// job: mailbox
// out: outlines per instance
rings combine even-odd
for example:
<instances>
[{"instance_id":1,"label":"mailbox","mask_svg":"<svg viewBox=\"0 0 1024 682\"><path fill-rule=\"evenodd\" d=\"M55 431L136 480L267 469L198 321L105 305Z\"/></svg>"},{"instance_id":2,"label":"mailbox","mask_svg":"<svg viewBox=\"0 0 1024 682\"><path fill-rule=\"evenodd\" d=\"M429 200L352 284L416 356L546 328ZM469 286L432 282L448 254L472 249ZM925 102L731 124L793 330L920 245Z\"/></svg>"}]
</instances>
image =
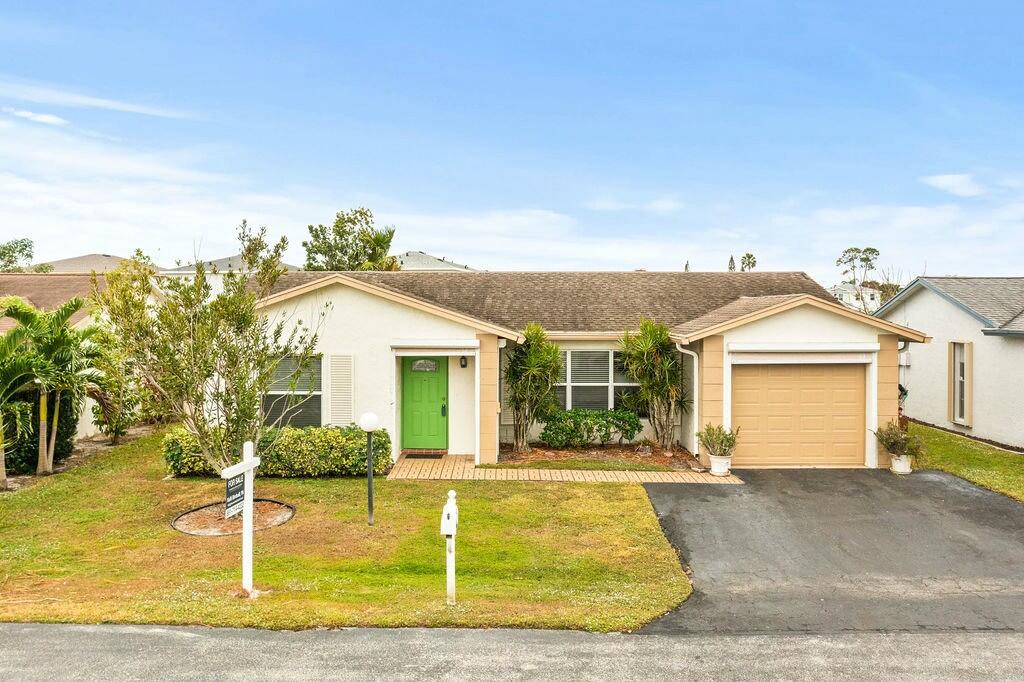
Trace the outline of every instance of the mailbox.
<instances>
[{"instance_id":1,"label":"mailbox","mask_svg":"<svg viewBox=\"0 0 1024 682\"><path fill-rule=\"evenodd\" d=\"M448 492L448 499L443 508L440 527L440 534L450 537L455 537L458 523L458 509L456 503L456 493L453 489Z\"/></svg>"}]
</instances>

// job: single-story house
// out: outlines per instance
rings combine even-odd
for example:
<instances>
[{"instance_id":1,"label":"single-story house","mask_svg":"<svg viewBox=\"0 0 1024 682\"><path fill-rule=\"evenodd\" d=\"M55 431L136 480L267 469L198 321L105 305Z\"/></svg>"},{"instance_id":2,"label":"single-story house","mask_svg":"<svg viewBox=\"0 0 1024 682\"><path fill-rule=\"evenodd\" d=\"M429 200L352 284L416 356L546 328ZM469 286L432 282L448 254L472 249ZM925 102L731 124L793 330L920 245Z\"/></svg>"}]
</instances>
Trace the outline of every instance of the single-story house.
<instances>
[{"instance_id":1,"label":"single-story house","mask_svg":"<svg viewBox=\"0 0 1024 682\"><path fill-rule=\"evenodd\" d=\"M91 296L92 274L79 272L71 273L53 273L0 273L0 297L15 296L22 298L37 308L44 310L52 310L77 297L87 299ZM92 408L94 402L91 398L86 398L83 408L80 412L76 438L86 438L96 435L100 432L93 421ZM80 329L90 324L92 319L92 311L87 305L72 316L69 323L73 328ZM12 319L0 317L0 333L6 332L17 324ZM97 283L101 288L106 284L101 274Z\"/></svg>"},{"instance_id":2,"label":"single-story house","mask_svg":"<svg viewBox=\"0 0 1024 682\"><path fill-rule=\"evenodd\" d=\"M903 412L909 417L978 438L1019 448L1024 446L1024 277L919 277L901 291L875 314L882 319L927 330L936 342L927 346L905 350L900 357L900 381L907 391Z\"/></svg>"},{"instance_id":3,"label":"single-story house","mask_svg":"<svg viewBox=\"0 0 1024 682\"><path fill-rule=\"evenodd\" d=\"M734 467L874 467L887 465L887 457L879 451L870 431L897 417L897 347L902 343L927 341L924 333L844 307L806 274L798 272L397 272L288 272L259 304L271 319L311 323L318 329L321 358L312 398L299 407L292 424L350 424L364 411L375 411L392 437L395 458L404 450L434 450L473 456L478 464L497 462L500 442L511 440L511 414L502 408L500 371L507 348L523 340L521 331L529 321L541 324L565 352L565 373L557 393L565 408L613 408L632 382L616 370L617 340L646 316L669 327L683 363L685 392L693 407L677 424L677 441L696 452L696 430L713 422L741 429Z\"/></svg>"}]
</instances>

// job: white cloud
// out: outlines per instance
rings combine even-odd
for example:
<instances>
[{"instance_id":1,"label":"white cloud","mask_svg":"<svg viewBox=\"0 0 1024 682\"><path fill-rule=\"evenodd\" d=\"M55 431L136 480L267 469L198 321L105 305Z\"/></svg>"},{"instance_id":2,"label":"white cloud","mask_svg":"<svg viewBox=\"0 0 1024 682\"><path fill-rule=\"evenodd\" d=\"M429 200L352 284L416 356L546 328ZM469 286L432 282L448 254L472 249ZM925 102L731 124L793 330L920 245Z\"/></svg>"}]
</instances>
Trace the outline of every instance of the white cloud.
<instances>
[{"instance_id":1,"label":"white cloud","mask_svg":"<svg viewBox=\"0 0 1024 682\"><path fill-rule=\"evenodd\" d=\"M977 197L986 193L987 189L976 181L971 174L947 174L927 176L920 178L921 182L938 189L960 197Z\"/></svg>"},{"instance_id":2,"label":"white cloud","mask_svg":"<svg viewBox=\"0 0 1024 682\"><path fill-rule=\"evenodd\" d=\"M73 108L90 108L167 118L191 118L189 114L181 111L85 94L70 89L0 77L0 97L34 103Z\"/></svg>"},{"instance_id":3,"label":"white cloud","mask_svg":"<svg viewBox=\"0 0 1024 682\"><path fill-rule=\"evenodd\" d=\"M6 114L38 123L57 126L65 126L70 122L58 116L51 114L40 113L24 110L14 109L9 107L5 107L1 110Z\"/></svg>"}]
</instances>

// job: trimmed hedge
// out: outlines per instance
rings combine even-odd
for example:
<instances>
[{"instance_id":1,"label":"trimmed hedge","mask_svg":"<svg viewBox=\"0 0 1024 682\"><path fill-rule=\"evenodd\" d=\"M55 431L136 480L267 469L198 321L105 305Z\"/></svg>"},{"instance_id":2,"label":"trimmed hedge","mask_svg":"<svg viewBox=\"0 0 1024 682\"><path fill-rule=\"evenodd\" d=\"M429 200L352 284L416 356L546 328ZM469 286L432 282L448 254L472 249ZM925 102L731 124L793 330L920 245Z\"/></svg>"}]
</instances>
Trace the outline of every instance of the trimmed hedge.
<instances>
[{"instance_id":1,"label":"trimmed hedge","mask_svg":"<svg viewBox=\"0 0 1024 682\"><path fill-rule=\"evenodd\" d=\"M8 474L27 474L35 472L38 464L38 438L39 404L38 394L27 393L16 396L15 400L30 402L33 408L30 433L14 445L8 438L6 442L6 466ZM59 463L68 457L74 449L80 412L84 401L76 401L64 394L61 400L61 409L58 422L54 456L54 464ZM51 392L48 403L48 413L51 419L56 402Z\"/></svg>"},{"instance_id":2,"label":"trimmed hedge","mask_svg":"<svg viewBox=\"0 0 1024 682\"><path fill-rule=\"evenodd\" d=\"M631 440L642 430L640 420L636 413L628 410L594 410L573 409L558 411L549 416L540 435L540 441L550 447L559 448L583 448L595 443L605 445L614 440Z\"/></svg>"},{"instance_id":3,"label":"trimmed hedge","mask_svg":"<svg viewBox=\"0 0 1024 682\"><path fill-rule=\"evenodd\" d=\"M256 451L262 462L256 471L260 477L320 477L366 475L366 433L356 425L346 427L282 427L279 434L274 430L265 435ZM182 427L175 427L168 432L163 441L164 458L171 473L180 476L214 476L219 474L199 453L195 438ZM390 438L385 430L374 432L373 442L375 466L374 474L386 474L392 466ZM277 442L273 443L274 437L279 435Z\"/></svg>"}]
</instances>

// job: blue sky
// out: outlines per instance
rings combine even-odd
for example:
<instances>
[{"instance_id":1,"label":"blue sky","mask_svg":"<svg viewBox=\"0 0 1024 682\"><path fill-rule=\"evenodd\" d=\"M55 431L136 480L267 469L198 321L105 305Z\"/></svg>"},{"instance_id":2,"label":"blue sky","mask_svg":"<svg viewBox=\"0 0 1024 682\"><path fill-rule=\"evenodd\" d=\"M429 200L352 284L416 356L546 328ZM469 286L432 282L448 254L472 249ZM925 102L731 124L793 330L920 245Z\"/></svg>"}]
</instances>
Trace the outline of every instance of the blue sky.
<instances>
[{"instance_id":1,"label":"blue sky","mask_svg":"<svg viewBox=\"0 0 1024 682\"><path fill-rule=\"evenodd\" d=\"M730 253L755 252L762 270L804 269L827 284L838 276L833 260L846 246L876 246L884 265L908 277L918 274L1023 274L1013 254L1024 253L1024 79L1020 79L1024 9L1017 3L771 3L301 3L4 3L0 4L0 237L33 236L41 260L97 251L126 255L139 246L162 262L232 253L234 228L242 217L291 238L290 260L301 263L306 223L329 222L337 209L365 204L398 229L396 249L420 249L487 269L679 269L687 259L695 270L723 270Z\"/></svg>"}]
</instances>

